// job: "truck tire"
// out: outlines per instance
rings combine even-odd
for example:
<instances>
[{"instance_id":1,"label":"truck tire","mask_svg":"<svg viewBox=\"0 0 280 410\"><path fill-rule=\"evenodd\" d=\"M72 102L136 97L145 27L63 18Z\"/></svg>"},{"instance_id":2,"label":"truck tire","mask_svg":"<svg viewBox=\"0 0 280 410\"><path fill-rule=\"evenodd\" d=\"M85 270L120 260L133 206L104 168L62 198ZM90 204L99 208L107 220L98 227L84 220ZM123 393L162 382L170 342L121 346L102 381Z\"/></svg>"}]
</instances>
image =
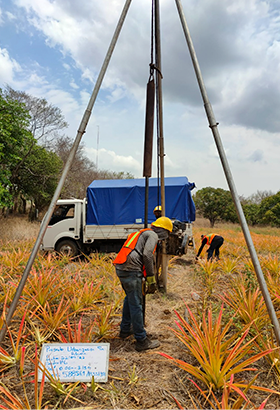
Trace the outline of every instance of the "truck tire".
<instances>
[{"instance_id":1,"label":"truck tire","mask_svg":"<svg viewBox=\"0 0 280 410\"><path fill-rule=\"evenodd\" d=\"M79 250L77 245L76 242L70 239L65 239L58 243L55 248L57 252L63 255L69 256L70 257L74 257L78 255L79 254Z\"/></svg>"}]
</instances>

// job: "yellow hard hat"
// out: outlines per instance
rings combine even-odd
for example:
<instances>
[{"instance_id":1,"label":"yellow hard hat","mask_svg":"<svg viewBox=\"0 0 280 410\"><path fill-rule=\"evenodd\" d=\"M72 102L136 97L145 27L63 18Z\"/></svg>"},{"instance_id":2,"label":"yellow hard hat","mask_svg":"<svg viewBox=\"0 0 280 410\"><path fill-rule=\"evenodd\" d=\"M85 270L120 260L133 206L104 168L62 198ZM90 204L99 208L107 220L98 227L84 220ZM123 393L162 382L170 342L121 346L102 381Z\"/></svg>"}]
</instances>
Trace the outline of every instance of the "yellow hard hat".
<instances>
[{"instance_id":1,"label":"yellow hard hat","mask_svg":"<svg viewBox=\"0 0 280 410\"><path fill-rule=\"evenodd\" d=\"M157 206L156 206L153 211L154 212L158 211L162 211L162 209L161 205Z\"/></svg>"},{"instance_id":2,"label":"yellow hard hat","mask_svg":"<svg viewBox=\"0 0 280 410\"><path fill-rule=\"evenodd\" d=\"M159 218L151 224L153 226L163 228L171 232L172 232L173 228L173 225L171 220L167 217L161 217Z\"/></svg>"}]
</instances>

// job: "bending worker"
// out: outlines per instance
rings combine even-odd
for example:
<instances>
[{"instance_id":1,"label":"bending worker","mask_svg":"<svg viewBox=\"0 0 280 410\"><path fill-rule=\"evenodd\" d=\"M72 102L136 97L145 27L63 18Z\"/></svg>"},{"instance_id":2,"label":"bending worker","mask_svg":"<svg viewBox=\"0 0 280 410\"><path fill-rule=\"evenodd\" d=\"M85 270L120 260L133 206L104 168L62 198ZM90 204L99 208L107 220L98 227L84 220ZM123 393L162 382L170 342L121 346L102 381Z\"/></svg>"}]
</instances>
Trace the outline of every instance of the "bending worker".
<instances>
[{"instance_id":1,"label":"bending worker","mask_svg":"<svg viewBox=\"0 0 280 410\"><path fill-rule=\"evenodd\" d=\"M160 217L151 224L151 228L143 229L138 232L130 234L114 261L117 275L126 294L123 305L122 320L120 326L120 332L119 336L124 339L133 334L136 340L136 351L142 351L159 347L160 343L156 340L150 340L147 336L144 326L143 312L142 283L143 276L145 276L148 287L146 293L154 293L156 290L156 284L154 272L154 253L156 249L158 241L167 238L173 227L171 220L166 217Z\"/></svg>"},{"instance_id":2,"label":"bending worker","mask_svg":"<svg viewBox=\"0 0 280 410\"><path fill-rule=\"evenodd\" d=\"M196 260L197 260L203 249L205 245L210 245L207 251L206 252L208 253L207 260L210 260L212 257L214 252L214 256L219 260L219 251L224 241L224 237L214 234L210 234L208 235L201 235L201 245L196 256Z\"/></svg>"}]
</instances>

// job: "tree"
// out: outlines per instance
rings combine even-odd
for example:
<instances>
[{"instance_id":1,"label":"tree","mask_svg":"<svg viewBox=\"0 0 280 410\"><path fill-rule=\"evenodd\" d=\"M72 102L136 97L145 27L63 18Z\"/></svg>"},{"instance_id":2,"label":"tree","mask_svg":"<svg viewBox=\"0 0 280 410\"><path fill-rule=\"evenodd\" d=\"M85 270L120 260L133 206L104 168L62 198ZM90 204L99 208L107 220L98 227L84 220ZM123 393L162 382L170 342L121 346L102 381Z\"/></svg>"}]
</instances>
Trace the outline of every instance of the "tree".
<instances>
[{"instance_id":1,"label":"tree","mask_svg":"<svg viewBox=\"0 0 280 410\"><path fill-rule=\"evenodd\" d=\"M89 159L85 154L84 149L84 144L80 143L65 182L61 195L62 198L67 198L72 197L81 198L85 197L87 188L93 180L100 179L123 179L134 178L130 173L109 171L107 170L98 170L94 162ZM73 140L66 136L61 136L56 138L52 145L52 150L62 159L64 166L68 158L71 148L73 144Z\"/></svg>"},{"instance_id":2,"label":"tree","mask_svg":"<svg viewBox=\"0 0 280 410\"><path fill-rule=\"evenodd\" d=\"M13 202L13 198L17 188L14 182L15 178L15 173L18 165L24 157L26 152L34 142L34 138L28 129L29 119L28 113L23 104L13 100L8 97L3 95L2 89L0 89L0 181L1 185L0 192L0 206L3 207L11 206Z\"/></svg>"},{"instance_id":3,"label":"tree","mask_svg":"<svg viewBox=\"0 0 280 410\"><path fill-rule=\"evenodd\" d=\"M4 93L0 88L0 183L0 204L1 208L13 206L13 210L17 211L20 197L24 209L28 198L35 203L36 208L40 210L47 205L51 198L58 182L59 174L69 155L73 142L69 137L59 135L58 132L67 126L60 109L51 105L44 99L33 97L24 92L16 91L8 86ZM97 170L96 165L84 154L84 145L80 144L64 185L61 195L63 197L73 197L84 198L87 186L95 179L132 178L131 174L122 172L118 173L105 170Z\"/></svg>"},{"instance_id":4,"label":"tree","mask_svg":"<svg viewBox=\"0 0 280 410\"><path fill-rule=\"evenodd\" d=\"M68 198L70 197L81 198L85 197L86 193L86 188L94 179L98 179L98 173L95 165L84 153L84 147L83 143L80 143L70 169L67 175L61 194L61 198ZM60 136L53 142L52 147L53 152L61 159L64 166L69 156L69 154L73 144L73 140L66 136Z\"/></svg>"},{"instance_id":5,"label":"tree","mask_svg":"<svg viewBox=\"0 0 280 410\"><path fill-rule=\"evenodd\" d=\"M254 226L255 225L259 223L259 213L260 205L256 203L252 203L248 201L245 201L241 203L245 217L248 223L249 224Z\"/></svg>"},{"instance_id":6,"label":"tree","mask_svg":"<svg viewBox=\"0 0 280 410\"><path fill-rule=\"evenodd\" d=\"M232 199L230 192L220 188L205 187L198 191L193 197L197 210L204 218L209 219L211 228L216 222L222 220L226 221L237 222L237 216Z\"/></svg>"},{"instance_id":7,"label":"tree","mask_svg":"<svg viewBox=\"0 0 280 410\"><path fill-rule=\"evenodd\" d=\"M252 195L248 198L240 197L240 202L246 219L248 223L249 224L253 226L259 223L259 211L261 199L266 197L266 191L260 192L262 191L257 191L257 193Z\"/></svg>"},{"instance_id":8,"label":"tree","mask_svg":"<svg viewBox=\"0 0 280 410\"><path fill-rule=\"evenodd\" d=\"M32 152L21 166L19 170L19 179L18 184L20 192L22 192L26 198L31 200L34 204L36 209L40 211L49 204L57 186L60 172L61 172L63 165L62 160L54 153L38 145L35 145Z\"/></svg>"},{"instance_id":9,"label":"tree","mask_svg":"<svg viewBox=\"0 0 280 410\"><path fill-rule=\"evenodd\" d=\"M68 125L64 118L60 109L47 102L47 100L43 98L38 98L30 95L23 91L18 91L14 90L9 86L7 86L5 92L5 97L12 101L16 101L21 104L24 104L30 116L28 129L32 134L35 140L45 147L49 147L49 145L56 135L58 131L65 129Z\"/></svg>"},{"instance_id":10,"label":"tree","mask_svg":"<svg viewBox=\"0 0 280 410\"><path fill-rule=\"evenodd\" d=\"M120 172L105 170L98 170L98 179L102 180L103 179L133 179L134 177L134 175L129 172L120 171Z\"/></svg>"},{"instance_id":11,"label":"tree","mask_svg":"<svg viewBox=\"0 0 280 410\"><path fill-rule=\"evenodd\" d=\"M249 224L254 226L255 225L264 222L264 219L262 222L262 218L260 215L260 206L262 202L265 198L268 198L274 195L272 191L259 191L258 189L258 191L247 198L242 197L240 200L243 210L246 219Z\"/></svg>"},{"instance_id":12,"label":"tree","mask_svg":"<svg viewBox=\"0 0 280 410\"><path fill-rule=\"evenodd\" d=\"M47 159L51 154L39 150L38 142L43 148L48 148L52 139L57 135L56 133L67 126L60 109L51 105L44 99L34 97L24 92L16 91L7 85L5 92L1 91L1 99L0 128L1 132L0 141L0 159L5 158L1 163L0 174L1 172L0 206L13 206L16 212L19 196L25 202L26 196L30 197L30 190L27 183L24 187L21 173L29 168L29 179L33 186L33 197L35 194L36 180L35 175L39 176L36 170L38 165L37 160L40 159L44 152L46 163L50 167L45 169L44 173L45 181L50 181L48 169L53 173L53 168ZM39 194L36 201L40 204L39 197L44 198L43 192L44 188L50 191L50 185L47 189L47 184L42 184L37 187ZM54 159L54 166L61 170L61 162L59 166ZM36 159L36 155L40 157ZM56 182L58 177L56 174ZM33 165L35 168L33 172Z\"/></svg>"},{"instance_id":13,"label":"tree","mask_svg":"<svg viewBox=\"0 0 280 410\"><path fill-rule=\"evenodd\" d=\"M247 200L249 203L256 204L260 205L263 199L267 198L274 195L275 194L271 191L259 191L258 189L258 191L250 196Z\"/></svg>"},{"instance_id":14,"label":"tree","mask_svg":"<svg viewBox=\"0 0 280 410\"><path fill-rule=\"evenodd\" d=\"M264 198L261 202L259 210L259 217L261 222L267 224L269 224L273 226L280 227L280 191L274 195Z\"/></svg>"}]
</instances>

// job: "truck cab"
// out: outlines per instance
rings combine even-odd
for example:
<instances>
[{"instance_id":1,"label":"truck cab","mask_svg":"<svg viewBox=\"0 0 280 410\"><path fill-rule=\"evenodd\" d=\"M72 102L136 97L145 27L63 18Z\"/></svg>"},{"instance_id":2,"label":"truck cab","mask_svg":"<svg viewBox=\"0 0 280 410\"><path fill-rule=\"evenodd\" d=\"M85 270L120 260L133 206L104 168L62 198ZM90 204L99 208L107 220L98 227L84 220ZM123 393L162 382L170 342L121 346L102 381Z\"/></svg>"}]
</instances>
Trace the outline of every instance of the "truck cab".
<instances>
[{"instance_id":1,"label":"truck cab","mask_svg":"<svg viewBox=\"0 0 280 410\"><path fill-rule=\"evenodd\" d=\"M60 253L66 253L64 254L74 255L78 253L80 240L81 240L81 227L84 204L85 200L73 199L66 199L64 200L58 200L57 204L52 215L41 245L41 249L46 251L55 250Z\"/></svg>"}]
</instances>

